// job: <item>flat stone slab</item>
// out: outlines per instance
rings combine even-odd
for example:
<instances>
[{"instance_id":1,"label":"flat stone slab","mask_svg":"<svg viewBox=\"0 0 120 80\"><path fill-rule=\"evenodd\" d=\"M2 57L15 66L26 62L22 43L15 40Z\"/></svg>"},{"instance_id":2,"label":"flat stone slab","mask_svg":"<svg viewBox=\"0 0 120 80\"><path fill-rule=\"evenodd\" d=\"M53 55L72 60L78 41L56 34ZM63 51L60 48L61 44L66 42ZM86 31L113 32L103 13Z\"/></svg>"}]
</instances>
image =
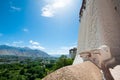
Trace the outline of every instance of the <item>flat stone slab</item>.
<instances>
[{"instance_id":1,"label":"flat stone slab","mask_svg":"<svg viewBox=\"0 0 120 80\"><path fill-rule=\"evenodd\" d=\"M91 62L90 61L86 61L88 62L85 62L78 64L65 67L62 68L57 70L54 72L50 74L41 80L102 80L102 75L99 68Z\"/></svg>"}]
</instances>

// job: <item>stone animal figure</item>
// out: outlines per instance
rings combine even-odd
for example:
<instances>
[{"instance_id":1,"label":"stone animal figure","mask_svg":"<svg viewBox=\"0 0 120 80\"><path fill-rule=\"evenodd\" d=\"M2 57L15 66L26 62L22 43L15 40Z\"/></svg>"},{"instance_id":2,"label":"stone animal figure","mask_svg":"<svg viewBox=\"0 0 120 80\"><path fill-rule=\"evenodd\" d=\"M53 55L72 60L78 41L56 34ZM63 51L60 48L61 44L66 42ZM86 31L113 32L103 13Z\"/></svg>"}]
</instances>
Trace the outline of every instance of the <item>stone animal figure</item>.
<instances>
[{"instance_id":1,"label":"stone animal figure","mask_svg":"<svg viewBox=\"0 0 120 80\"><path fill-rule=\"evenodd\" d=\"M107 79L105 80L114 80L114 79L111 74L109 68L114 68L110 66L113 64L114 64L115 60L114 56L113 58L110 52L110 48L108 46L104 45L102 46L97 49L95 49L83 52L80 53L80 57L82 57L84 61L88 61L88 60L92 62L102 70L105 78Z\"/></svg>"}]
</instances>

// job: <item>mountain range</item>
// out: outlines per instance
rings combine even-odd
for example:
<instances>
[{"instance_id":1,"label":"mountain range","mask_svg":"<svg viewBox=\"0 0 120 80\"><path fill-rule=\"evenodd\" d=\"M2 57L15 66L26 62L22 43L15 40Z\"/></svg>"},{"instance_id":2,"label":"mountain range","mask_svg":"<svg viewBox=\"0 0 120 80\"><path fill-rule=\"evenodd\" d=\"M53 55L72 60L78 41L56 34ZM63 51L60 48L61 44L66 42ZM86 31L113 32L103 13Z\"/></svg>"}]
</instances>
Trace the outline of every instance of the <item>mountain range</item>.
<instances>
[{"instance_id":1,"label":"mountain range","mask_svg":"<svg viewBox=\"0 0 120 80\"><path fill-rule=\"evenodd\" d=\"M40 50L35 49L31 49L27 47L22 47L24 48L20 47L16 47L5 45L0 45L0 55L9 55L18 56L31 57L52 57L45 52Z\"/></svg>"}]
</instances>

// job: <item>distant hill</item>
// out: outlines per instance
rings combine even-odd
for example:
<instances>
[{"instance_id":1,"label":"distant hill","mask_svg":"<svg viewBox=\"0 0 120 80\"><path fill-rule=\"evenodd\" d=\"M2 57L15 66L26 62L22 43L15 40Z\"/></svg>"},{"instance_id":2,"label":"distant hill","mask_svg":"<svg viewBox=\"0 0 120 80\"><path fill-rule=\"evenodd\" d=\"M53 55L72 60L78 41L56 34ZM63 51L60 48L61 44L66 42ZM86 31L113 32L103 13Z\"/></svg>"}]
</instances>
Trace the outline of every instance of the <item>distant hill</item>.
<instances>
[{"instance_id":1,"label":"distant hill","mask_svg":"<svg viewBox=\"0 0 120 80\"><path fill-rule=\"evenodd\" d=\"M49 57L51 56L46 53L46 52L39 50L36 49L36 50L31 49L27 47L22 48L20 47L16 47L5 45L0 45L0 55L10 55L19 56L32 57Z\"/></svg>"}]
</instances>

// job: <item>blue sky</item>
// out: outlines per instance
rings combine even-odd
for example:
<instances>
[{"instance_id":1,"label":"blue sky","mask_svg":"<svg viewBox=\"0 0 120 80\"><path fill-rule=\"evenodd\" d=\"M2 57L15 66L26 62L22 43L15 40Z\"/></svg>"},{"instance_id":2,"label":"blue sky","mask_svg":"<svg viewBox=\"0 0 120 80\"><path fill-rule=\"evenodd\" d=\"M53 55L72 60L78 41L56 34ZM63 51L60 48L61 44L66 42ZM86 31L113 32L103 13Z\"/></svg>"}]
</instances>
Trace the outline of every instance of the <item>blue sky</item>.
<instances>
[{"instance_id":1,"label":"blue sky","mask_svg":"<svg viewBox=\"0 0 120 80\"><path fill-rule=\"evenodd\" d=\"M45 51L49 54L53 55L64 54L68 54L68 50L73 47L77 46L78 35L79 21L79 12L81 4L81 0L0 0L0 45L5 44L13 46L22 47L29 47L33 49L39 49Z\"/></svg>"}]
</instances>

